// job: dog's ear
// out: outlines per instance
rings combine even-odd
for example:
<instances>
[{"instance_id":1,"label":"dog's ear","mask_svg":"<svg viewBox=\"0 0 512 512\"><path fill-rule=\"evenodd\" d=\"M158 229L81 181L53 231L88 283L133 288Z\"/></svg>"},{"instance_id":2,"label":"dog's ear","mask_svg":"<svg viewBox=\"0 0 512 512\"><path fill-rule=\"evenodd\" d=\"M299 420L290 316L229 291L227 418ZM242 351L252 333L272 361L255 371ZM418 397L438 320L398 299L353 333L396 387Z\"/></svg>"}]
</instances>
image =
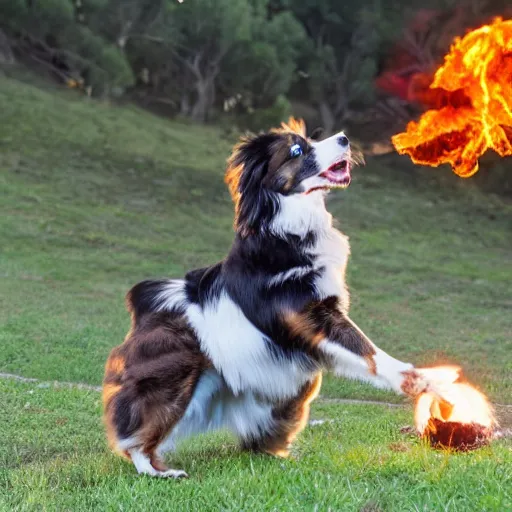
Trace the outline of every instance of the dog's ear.
<instances>
[{"instance_id":1,"label":"dog's ear","mask_svg":"<svg viewBox=\"0 0 512 512\"><path fill-rule=\"evenodd\" d=\"M320 139L322 136L324 132L324 130L322 127L318 127L314 129L309 138L316 141Z\"/></svg>"},{"instance_id":2,"label":"dog's ear","mask_svg":"<svg viewBox=\"0 0 512 512\"><path fill-rule=\"evenodd\" d=\"M227 169L225 175L225 182L227 185L231 196L236 205L239 199L240 194L239 189L239 183L241 174L243 170L243 163L236 164L232 157L228 161Z\"/></svg>"},{"instance_id":3,"label":"dog's ear","mask_svg":"<svg viewBox=\"0 0 512 512\"><path fill-rule=\"evenodd\" d=\"M230 191L232 198L235 203L235 227L243 234L247 234L254 229L258 229L261 223L270 220L277 210L276 200L271 195L261 184L268 170L268 163L270 156L270 149L279 137L275 132L265 134L244 136L235 147L231 156L228 161L228 165L225 177L225 181Z\"/></svg>"},{"instance_id":4,"label":"dog's ear","mask_svg":"<svg viewBox=\"0 0 512 512\"><path fill-rule=\"evenodd\" d=\"M282 123L281 127L282 131L295 133L299 135L304 138L307 138L306 131L306 127L305 122L301 119L295 119L294 117L290 117L287 123Z\"/></svg>"},{"instance_id":5,"label":"dog's ear","mask_svg":"<svg viewBox=\"0 0 512 512\"><path fill-rule=\"evenodd\" d=\"M254 162L251 166L249 172L244 172L241 177L240 184L240 193L241 197L236 209L236 217L235 221L242 236L246 236L254 231L258 231L269 223L278 211L278 206L276 197L266 188L261 185L262 178L266 173L266 168L267 164L263 162Z\"/></svg>"},{"instance_id":6,"label":"dog's ear","mask_svg":"<svg viewBox=\"0 0 512 512\"><path fill-rule=\"evenodd\" d=\"M275 139L275 135L267 134L256 135L252 134L248 134L240 138L239 142L235 146L232 153L227 162L227 169L225 175L225 182L228 186L232 198L237 204L240 194L240 181L244 168L253 168L260 159L263 161L268 157L268 148L271 142ZM253 179L257 176L252 176Z\"/></svg>"}]
</instances>

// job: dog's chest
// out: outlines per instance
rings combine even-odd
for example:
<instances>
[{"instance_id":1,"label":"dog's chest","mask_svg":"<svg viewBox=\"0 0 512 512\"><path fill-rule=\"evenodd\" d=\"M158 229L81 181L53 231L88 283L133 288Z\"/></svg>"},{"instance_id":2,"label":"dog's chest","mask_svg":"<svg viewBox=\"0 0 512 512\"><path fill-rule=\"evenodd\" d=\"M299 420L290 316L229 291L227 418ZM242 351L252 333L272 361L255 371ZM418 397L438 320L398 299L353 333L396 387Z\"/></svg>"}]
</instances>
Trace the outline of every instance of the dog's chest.
<instances>
[{"instance_id":1,"label":"dog's chest","mask_svg":"<svg viewBox=\"0 0 512 512\"><path fill-rule=\"evenodd\" d=\"M315 244L309 253L313 258L313 265L315 269L319 271L319 275L315 281L315 287L320 299L332 296L337 296L343 299L347 296L347 291L345 285L345 272L350 252L350 245L347 237L332 227L331 229L321 232L318 236Z\"/></svg>"},{"instance_id":2,"label":"dog's chest","mask_svg":"<svg viewBox=\"0 0 512 512\"><path fill-rule=\"evenodd\" d=\"M299 362L285 358L276 358L270 349L269 344L263 333L254 326L227 294L223 292L219 299L203 308L193 305L188 308L187 317L197 333L202 348L235 396L249 391L273 401L278 401L295 396L303 385L312 378L313 372L305 369Z\"/></svg>"}]
</instances>

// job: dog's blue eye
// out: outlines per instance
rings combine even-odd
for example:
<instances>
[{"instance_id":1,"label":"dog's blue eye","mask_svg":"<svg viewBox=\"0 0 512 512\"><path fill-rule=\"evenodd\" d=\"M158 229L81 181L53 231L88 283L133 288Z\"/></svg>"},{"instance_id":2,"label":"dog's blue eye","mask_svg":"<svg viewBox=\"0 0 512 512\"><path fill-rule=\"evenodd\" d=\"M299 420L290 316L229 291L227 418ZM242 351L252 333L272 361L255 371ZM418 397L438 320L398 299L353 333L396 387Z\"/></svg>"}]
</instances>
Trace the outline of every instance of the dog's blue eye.
<instances>
[{"instance_id":1,"label":"dog's blue eye","mask_svg":"<svg viewBox=\"0 0 512 512\"><path fill-rule=\"evenodd\" d=\"M298 144L295 144L291 146L290 151L290 155L293 159L294 158L301 156L303 153L302 147Z\"/></svg>"}]
</instances>

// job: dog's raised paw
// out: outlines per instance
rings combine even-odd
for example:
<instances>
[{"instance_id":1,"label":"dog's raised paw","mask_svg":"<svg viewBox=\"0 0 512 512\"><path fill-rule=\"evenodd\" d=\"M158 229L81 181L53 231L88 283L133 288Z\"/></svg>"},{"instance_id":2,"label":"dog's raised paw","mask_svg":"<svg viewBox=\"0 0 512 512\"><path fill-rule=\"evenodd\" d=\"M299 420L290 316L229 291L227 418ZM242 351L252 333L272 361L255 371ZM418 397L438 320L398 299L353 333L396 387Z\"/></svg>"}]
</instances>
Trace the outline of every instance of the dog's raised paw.
<instances>
[{"instance_id":1,"label":"dog's raised paw","mask_svg":"<svg viewBox=\"0 0 512 512\"><path fill-rule=\"evenodd\" d=\"M461 368L454 366L440 366L429 368L416 368L403 372L404 379L401 386L402 391L409 396L414 398L425 392L430 391L440 398L450 403L449 394L450 396L451 385L459 379L461 374Z\"/></svg>"},{"instance_id":2,"label":"dog's raised paw","mask_svg":"<svg viewBox=\"0 0 512 512\"><path fill-rule=\"evenodd\" d=\"M424 392L428 389L428 384L426 380L422 374L415 369L402 372L404 379L401 386L402 391L407 395L414 398Z\"/></svg>"}]
</instances>

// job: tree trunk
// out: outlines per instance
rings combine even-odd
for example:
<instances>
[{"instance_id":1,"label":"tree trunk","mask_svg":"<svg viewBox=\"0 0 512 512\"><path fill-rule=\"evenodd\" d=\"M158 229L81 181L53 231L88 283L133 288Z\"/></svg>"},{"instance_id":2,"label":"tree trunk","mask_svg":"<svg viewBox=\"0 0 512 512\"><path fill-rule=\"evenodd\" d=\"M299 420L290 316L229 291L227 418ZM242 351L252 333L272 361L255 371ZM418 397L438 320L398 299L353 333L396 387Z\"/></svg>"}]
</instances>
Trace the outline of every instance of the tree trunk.
<instances>
[{"instance_id":1,"label":"tree trunk","mask_svg":"<svg viewBox=\"0 0 512 512\"><path fill-rule=\"evenodd\" d=\"M195 103L192 108L190 116L196 122L204 123L207 119L210 110L214 102L214 77L207 77L209 78L197 80L195 88L197 93L197 98Z\"/></svg>"},{"instance_id":2,"label":"tree trunk","mask_svg":"<svg viewBox=\"0 0 512 512\"><path fill-rule=\"evenodd\" d=\"M9 39L5 34L0 28L0 63L7 64L14 64L15 60L10 44Z\"/></svg>"},{"instance_id":3,"label":"tree trunk","mask_svg":"<svg viewBox=\"0 0 512 512\"><path fill-rule=\"evenodd\" d=\"M181 96L180 103L180 115L184 117L188 117L190 112L190 105L188 93L184 91Z\"/></svg>"},{"instance_id":4,"label":"tree trunk","mask_svg":"<svg viewBox=\"0 0 512 512\"><path fill-rule=\"evenodd\" d=\"M124 52L126 44L127 44L133 23L134 22L130 21L125 24L124 24L120 33L117 39L117 45L120 50Z\"/></svg>"},{"instance_id":5,"label":"tree trunk","mask_svg":"<svg viewBox=\"0 0 512 512\"><path fill-rule=\"evenodd\" d=\"M335 123L334 115L331 109L326 100L322 100L319 105L319 111L323 128L327 134L332 134L334 129Z\"/></svg>"}]
</instances>

